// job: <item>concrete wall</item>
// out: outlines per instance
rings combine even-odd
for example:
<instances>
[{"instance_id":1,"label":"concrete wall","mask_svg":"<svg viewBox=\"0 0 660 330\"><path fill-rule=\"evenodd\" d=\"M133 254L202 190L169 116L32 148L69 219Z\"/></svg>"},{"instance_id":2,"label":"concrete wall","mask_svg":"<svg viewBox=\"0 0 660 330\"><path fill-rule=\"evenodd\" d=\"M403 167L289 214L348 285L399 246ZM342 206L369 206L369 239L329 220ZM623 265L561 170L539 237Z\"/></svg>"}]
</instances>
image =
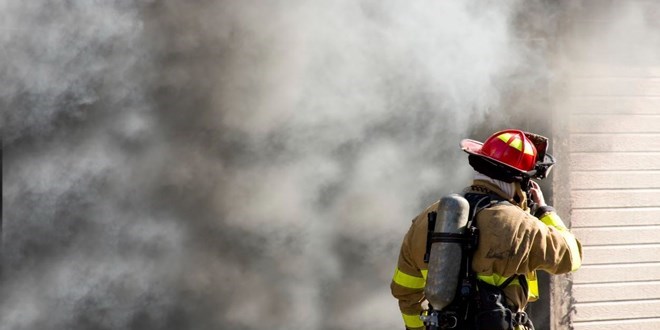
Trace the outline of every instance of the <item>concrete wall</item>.
<instances>
[{"instance_id":1,"label":"concrete wall","mask_svg":"<svg viewBox=\"0 0 660 330\"><path fill-rule=\"evenodd\" d=\"M586 330L597 329L660 329L660 1L605 1L593 0L567 4L565 30L562 39L562 52L558 57L558 66L563 73L558 89L561 100L556 103L558 124L555 133L560 145L556 149L565 163L553 181L558 204L565 214L569 213L572 230L583 244L584 266L571 276L562 277L553 281L553 328Z\"/></svg>"}]
</instances>

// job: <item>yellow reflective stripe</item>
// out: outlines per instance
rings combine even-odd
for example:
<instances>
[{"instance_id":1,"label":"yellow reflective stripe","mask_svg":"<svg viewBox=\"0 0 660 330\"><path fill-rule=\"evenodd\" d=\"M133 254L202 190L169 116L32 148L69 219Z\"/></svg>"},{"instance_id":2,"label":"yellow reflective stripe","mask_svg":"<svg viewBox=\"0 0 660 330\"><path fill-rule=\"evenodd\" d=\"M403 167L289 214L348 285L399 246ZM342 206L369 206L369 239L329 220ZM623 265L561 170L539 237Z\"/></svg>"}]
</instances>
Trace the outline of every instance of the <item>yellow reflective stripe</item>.
<instances>
[{"instance_id":1,"label":"yellow reflective stripe","mask_svg":"<svg viewBox=\"0 0 660 330\"><path fill-rule=\"evenodd\" d=\"M527 141L522 139L521 138L510 133L503 133L498 136L499 139L506 143L510 146L526 154L534 155L533 148L531 144ZM513 141L509 141L513 138ZM524 146L522 145L524 140Z\"/></svg>"},{"instance_id":2,"label":"yellow reflective stripe","mask_svg":"<svg viewBox=\"0 0 660 330\"><path fill-rule=\"evenodd\" d=\"M525 144L524 151L523 151L525 154L534 155L534 148L532 144L529 141L525 140Z\"/></svg>"},{"instance_id":3,"label":"yellow reflective stripe","mask_svg":"<svg viewBox=\"0 0 660 330\"><path fill-rule=\"evenodd\" d=\"M530 301L534 301L538 300L539 296L538 280L536 275L536 271L527 274L528 290L529 290L528 295L529 302Z\"/></svg>"},{"instance_id":4,"label":"yellow reflective stripe","mask_svg":"<svg viewBox=\"0 0 660 330\"><path fill-rule=\"evenodd\" d=\"M537 300L539 296L538 283L535 272L526 274L527 278L528 290L527 295L529 300ZM491 275L477 275L478 279L483 281L491 285L498 286L502 285L508 278L495 273ZM517 277L511 281L510 285L521 285Z\"/></svg>"},{"instance_id":5,"label":"yellow reflective stripe","mask_svg":"<svg viewBox=\"0 0 660 330\"><path fill-rule=\"evenodd\" d=\"M519 138L515 138L514 140L509 143L509 147L510 146L520 151L523 151L523 147L522 140Z\"/></svg>"},{"instance_id":6,"label":"yellow reflective stripe","mask_svg":"<svg viewBox=\"0 0 660 330\"><path fill-rule=\"evenodd\" d=\"M568 245L572 263L572 267L571 271L577 270L581 265L581 258L580 249L578 245L577 241L573 234L569 232L567 228L559 216L554 212L550 212L542 216L540 220L548 226L552 226L559 230L560 233Z\"/></svg>"},{"instance_id":7,"label":"yellow reflective stripe","mask_svg":"<svg viewBox=\"0 0 660 330\"><path fill-rule=\"evenodd\" d=\"M565 225L559 216L554 212L548 212L539 219L540 220L547 225L550 226L556 227L558 229L563 230L567 229Z\"/></svg>"},{"instance_id":8,"label":"yellow reflective stripe","mask_svg":"<svg viewBox=\"0 0 660 330\"><path fill-rule=\"evenodd\" d=\"M578 245L577 241L574 235L567 230L560 230L561 234L567 243L569 248L571 258L572 266L571 271L576 271L581 265L581 258L580 249Z\"/></svg>"},{"instance_id":9,"label":"yellow reflective stripe","mask_svg":"<svg viewBox=\"0 0 660 330\"><path fill-rule=\"evenodd\" d=\"M424 288L426 282L424 278L414 276L406 274L407 273L402 272L397 268L393 277L393 281L397 284L403 287L414 289L420 289Z\"/></svg>"},{"instance_id":10,"label":"yellow reflective stripe","mask_svg":"<svg viewBox=\"0 0 660 330\"><path fill-rule=\"evenodd\" d=\"M479 279L491 285L498 286L504 283L507 279L507 277L504 277L498 274L493 273L492 275L477 275L478 279ZM518 279L514 279L511 283L511 284L516 283L518 283Z\"/></svg>"},{"instance_id":11,"label":"yellow reflective stripe","mask_svg":"<svg viewBox=\"0 0 660 330\"><path fill-rule=\"evenodd\" d=\"M421 272L424 280L426 281L428 272L428 269L422 269Z\"/></svg>"},{"instance_id":12,"label":"yellow reflective stripe","mask_svg":"<svg viewBox=\"0 0 660 330\"><path fill-rule=\"evenodd\" d=\"M508 144L510 139L511 139L512 135L511 133L503 133L498 136L499 139Z\"/></svg>"},{"instance_id":13,"label":"yellow reflective stripe","mask_svg":"<svg viewBox=\"0 0 660 330\"><path fill-rule=\"evenodd\" d=\"M424 327L424 325L419 315L410 315L401 313L406 327L409 328L417 328Z\"/></svg>"}]
</instances>

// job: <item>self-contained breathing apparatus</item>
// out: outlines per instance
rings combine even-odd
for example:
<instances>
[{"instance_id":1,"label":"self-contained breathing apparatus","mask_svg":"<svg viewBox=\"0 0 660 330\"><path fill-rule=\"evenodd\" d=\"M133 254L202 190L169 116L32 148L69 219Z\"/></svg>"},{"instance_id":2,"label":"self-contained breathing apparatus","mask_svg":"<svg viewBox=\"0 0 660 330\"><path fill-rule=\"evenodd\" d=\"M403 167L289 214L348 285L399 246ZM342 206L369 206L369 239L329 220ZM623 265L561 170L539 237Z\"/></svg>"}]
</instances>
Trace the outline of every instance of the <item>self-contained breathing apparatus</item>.
<instances>
[{"instance_id":1,"label":"self-contained breathing apparatus","mask_svg":"<svg viewBox=\"0 0 660 330\"><path fill-rule=\"evenodd\" d=\"M489 194L467 193L464 197L454 194L444 197L440 201L437 212L429 212L428 217L428 230L424 261L430 265L425 293L430 309L420 316L427 330L452 329L503 330L512 330L519 325L523 325L530 329L534 329L531 321L524 312L514 312L508 307L503 290L516 278L527 292L527 282L524 275L514 275L497 287L479 280L471 267L472 255L478 246L479 232L475 222L475 216L482 209L504 201L501 197Z\"/></svg>"}]
</instances>

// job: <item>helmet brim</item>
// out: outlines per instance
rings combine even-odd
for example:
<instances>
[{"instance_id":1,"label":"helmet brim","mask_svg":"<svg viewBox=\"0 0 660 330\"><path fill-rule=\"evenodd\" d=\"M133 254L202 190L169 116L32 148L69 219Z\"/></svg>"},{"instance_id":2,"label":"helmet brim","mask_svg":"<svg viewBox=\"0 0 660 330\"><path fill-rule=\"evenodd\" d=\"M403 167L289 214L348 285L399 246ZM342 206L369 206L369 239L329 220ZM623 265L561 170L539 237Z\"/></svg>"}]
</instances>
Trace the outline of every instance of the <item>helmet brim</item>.
<instances>
[{"instance_id":1,"label":"helmet brim","mask_svg":"<svg viewBox=\"0 0 660 330\"><path fill-rule=\"evenodd\" d=\"M508 169L512 170L521 174L527 174L527 172L516 168L509 165L496 159L482 153L483 142L481 142L469 139L463 139L460 143L461 149L465 152L472 155L483 158L487 160L495 163L495 164L503 166Z\"/></svg>"}]
</instances>

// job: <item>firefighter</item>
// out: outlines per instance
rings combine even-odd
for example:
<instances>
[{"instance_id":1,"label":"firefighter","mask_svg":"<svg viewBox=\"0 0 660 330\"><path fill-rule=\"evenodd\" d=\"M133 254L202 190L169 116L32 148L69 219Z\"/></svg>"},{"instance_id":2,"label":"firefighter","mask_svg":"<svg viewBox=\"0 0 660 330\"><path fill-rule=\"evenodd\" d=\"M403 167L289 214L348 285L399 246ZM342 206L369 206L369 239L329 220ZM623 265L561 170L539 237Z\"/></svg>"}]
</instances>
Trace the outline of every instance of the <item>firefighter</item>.
<instances>
[{"instance_id":1,"label":"firefighter","mask_svg":"<svg viewBox=\"0 0 660 330\"><path fill-rule=\"evenodd\" d=\"M480 234L476 250L472 256L471 267L476 272L478 280L497 286L504 284L507 279L521 273L503 289L509 309L518 316L526 317L524 311L527 303L539 298L536 270L543 270L553 274L567 273L578 269L581 265L582 255L581 244L572 234L552 207L547 205L540 187L533 179L544 179L554 162L554 158L546 153L547 139L541 136L513 129L495 132L484 143L467 139L461 141L461 147L468 155L469 164L475 170L473 183L463 192L495 196L495 201L475 214L475 222ZM397 266L391 284L391 292L398 301L406 329L425 329L419 316L425 308L424 289L429 266L424 261L428 225L427 214L438 209L438 202L435 202L413 219L411 225L402 242ZM521 324L516 328L525 328Z\"/></svg>"}]
</instances>

